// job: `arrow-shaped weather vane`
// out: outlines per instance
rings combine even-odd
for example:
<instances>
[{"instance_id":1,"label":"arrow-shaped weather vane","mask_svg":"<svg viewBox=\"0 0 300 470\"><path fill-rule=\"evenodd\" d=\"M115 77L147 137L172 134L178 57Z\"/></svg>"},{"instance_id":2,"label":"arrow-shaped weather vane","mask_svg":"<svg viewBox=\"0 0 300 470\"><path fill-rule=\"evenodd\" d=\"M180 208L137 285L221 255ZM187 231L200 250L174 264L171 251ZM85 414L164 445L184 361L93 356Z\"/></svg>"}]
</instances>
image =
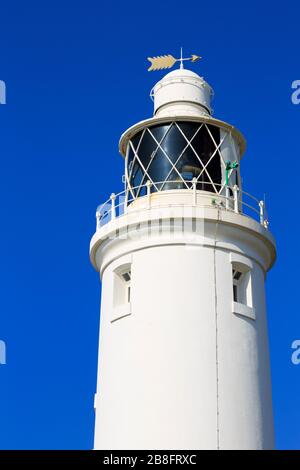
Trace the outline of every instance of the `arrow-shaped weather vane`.
<instances>
[{"instance_id":1,"label":"arrow-shaped weather vane","mask_svg":"<svg viewBox=\"0 0 300 470\"><path fill-rule=\"evenodd\" d=\"M171 68L176 62L180 62L180 67L182 70L183 66L183 61L188 61L195 62L201 59L201 57L192 53L191 57L185 58L182 57L182 48L181 51L181 58L177 59L171 55L166 55L153 57L149 57L147 58L151 65L148 69L148 71L153 71Z\"/></svg>"}]
</instances>

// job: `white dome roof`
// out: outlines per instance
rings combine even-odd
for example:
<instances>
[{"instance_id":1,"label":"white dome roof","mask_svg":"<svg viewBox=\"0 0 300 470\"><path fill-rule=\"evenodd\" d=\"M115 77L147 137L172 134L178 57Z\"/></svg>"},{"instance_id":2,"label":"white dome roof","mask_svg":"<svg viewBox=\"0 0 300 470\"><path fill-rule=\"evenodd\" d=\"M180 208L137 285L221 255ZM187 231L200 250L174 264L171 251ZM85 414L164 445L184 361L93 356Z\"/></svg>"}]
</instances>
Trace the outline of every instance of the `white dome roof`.
<instances>
[{"instance_id":1,"label":"white dome roof","mask_svg":"<svg viewBox=\"0 0 300 470\"><path fill-rule=\"evenodd\" d=\"M175 69L164 76L161 81L167 80L170 78L178 78L176 77L182 78L187 77L191 77L203 80L203 78L201 77L196 73L190 70L186 69Z\"/></svg>"},{"instance_id":2,"label":"white dome roof","mask_svg":"<svg viewBox=\"0 0 300 470\"><path fill-rule=\"evenodd\" d=\"M196 115L211 114L211 103L212 89L205 80L196 73L187 69L176 69L165 75L154 87L151 92L154 102L154 114L159 116Z\"/></svg>"}]
</instances>

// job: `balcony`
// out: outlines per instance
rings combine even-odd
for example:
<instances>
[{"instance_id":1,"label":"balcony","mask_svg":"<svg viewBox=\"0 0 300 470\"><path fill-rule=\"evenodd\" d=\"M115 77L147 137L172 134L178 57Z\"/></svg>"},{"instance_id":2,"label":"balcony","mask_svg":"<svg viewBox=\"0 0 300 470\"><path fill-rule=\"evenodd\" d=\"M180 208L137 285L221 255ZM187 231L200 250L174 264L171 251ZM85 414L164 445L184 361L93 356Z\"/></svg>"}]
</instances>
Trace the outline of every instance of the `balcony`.
<instances>
[{"instance_id":1,"label":"balcony","mask_svg":"<svg viewBox=\"0 0 300 470\"><path fill-rule=\"evenodd\" d=\"M228 211L246 216L256 220L267 230L269 225L265 202L256 198L245 191L241 191L237 185L232 186L220 185L216 185L219 192L213 192L203 189L199 190L199 183L196 179L184 181L186 182L183 190L182 181L168 181L170 189L161 191L157 189L162 182L150 182L138 187L139 191L136 191L137 188L128 186L125 190L117 194L113 193L107 201L98 206L96 213L96 231L100 230L106 224L129 213L139 212L160 207L176 207L180 206L185 207L209 207L224 211ZM205 184L210 185L210 183L200 183Z\"/></svg>"}]
</instances>

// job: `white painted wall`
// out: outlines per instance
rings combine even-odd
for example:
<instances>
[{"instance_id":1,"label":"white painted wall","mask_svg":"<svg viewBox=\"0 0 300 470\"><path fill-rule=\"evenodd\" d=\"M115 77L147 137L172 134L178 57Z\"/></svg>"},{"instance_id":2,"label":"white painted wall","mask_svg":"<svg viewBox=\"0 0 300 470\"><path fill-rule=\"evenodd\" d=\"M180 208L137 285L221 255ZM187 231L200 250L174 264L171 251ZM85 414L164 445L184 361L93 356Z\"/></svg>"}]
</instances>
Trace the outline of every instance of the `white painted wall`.
<instances>
[{"instance_id":1,"label":"white painted wall","mask_svg":"<svg viewBox=\"0 0 300 470\"><path fill-rule=\"evenodd\" d=\"M197 233L180 233L181 222L175 209L165 208L165 213L161 209L159 217L175 216L174 234L166 234L154 214L152 222L158 226L150 238L146 222L138 227L130 215L118 219L98 232L93 238L91 245L94 262L102 273L102 290L98 382L96 401L95 449L254 449L273 448L273 429L264 286L265 271L269 268L274 256L271 236L258 224L247 217L223 211L202 212L202 230ZM233 313L232 306L233 299L231 265L232 253L245 259L252 267L253 306L256 316L255 320ZM114 272L120 265L131 263L132 274L131 305L124 305L125 317L114 321L121 313L114 310ZM131 224L128 228L135 236L120 240L115 239L107 240L108 231L127 223Z\"/></svg>"}]
</instances>

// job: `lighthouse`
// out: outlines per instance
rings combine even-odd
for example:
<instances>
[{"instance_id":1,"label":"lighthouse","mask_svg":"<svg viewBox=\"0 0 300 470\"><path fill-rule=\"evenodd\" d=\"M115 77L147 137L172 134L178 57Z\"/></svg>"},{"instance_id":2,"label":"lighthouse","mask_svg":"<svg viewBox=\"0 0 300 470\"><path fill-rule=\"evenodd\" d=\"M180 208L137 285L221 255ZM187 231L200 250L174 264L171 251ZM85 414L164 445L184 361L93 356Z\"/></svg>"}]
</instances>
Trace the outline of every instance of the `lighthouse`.
<instances>
[{"instance_id":1,"label":"lighthouse","mask_svg":"<svg viewBox=\"0 0 300 470\"><path fill-rule=\"evenodd\" d=\"M95 397L95 449L194 449L273 449L274 443L271 387L265 292L265 278L276 257L275 241L270 231L265 202L243 189L241 180L245 140L241 132L232 125L212 116L213 89L200 75L186 68L187 59L168 56L150 58L151 70L180 65L156 82L150 94L154 105L154 116L132 125L120 138L119 148L124 161L124 191L112 193L107 202L99 206L96 213L96 230L90 242L90 260L99 273L102 285L97 390ZM199 56L192 56L190 62L196 62Z\"/></svg>"}]
</instances>

